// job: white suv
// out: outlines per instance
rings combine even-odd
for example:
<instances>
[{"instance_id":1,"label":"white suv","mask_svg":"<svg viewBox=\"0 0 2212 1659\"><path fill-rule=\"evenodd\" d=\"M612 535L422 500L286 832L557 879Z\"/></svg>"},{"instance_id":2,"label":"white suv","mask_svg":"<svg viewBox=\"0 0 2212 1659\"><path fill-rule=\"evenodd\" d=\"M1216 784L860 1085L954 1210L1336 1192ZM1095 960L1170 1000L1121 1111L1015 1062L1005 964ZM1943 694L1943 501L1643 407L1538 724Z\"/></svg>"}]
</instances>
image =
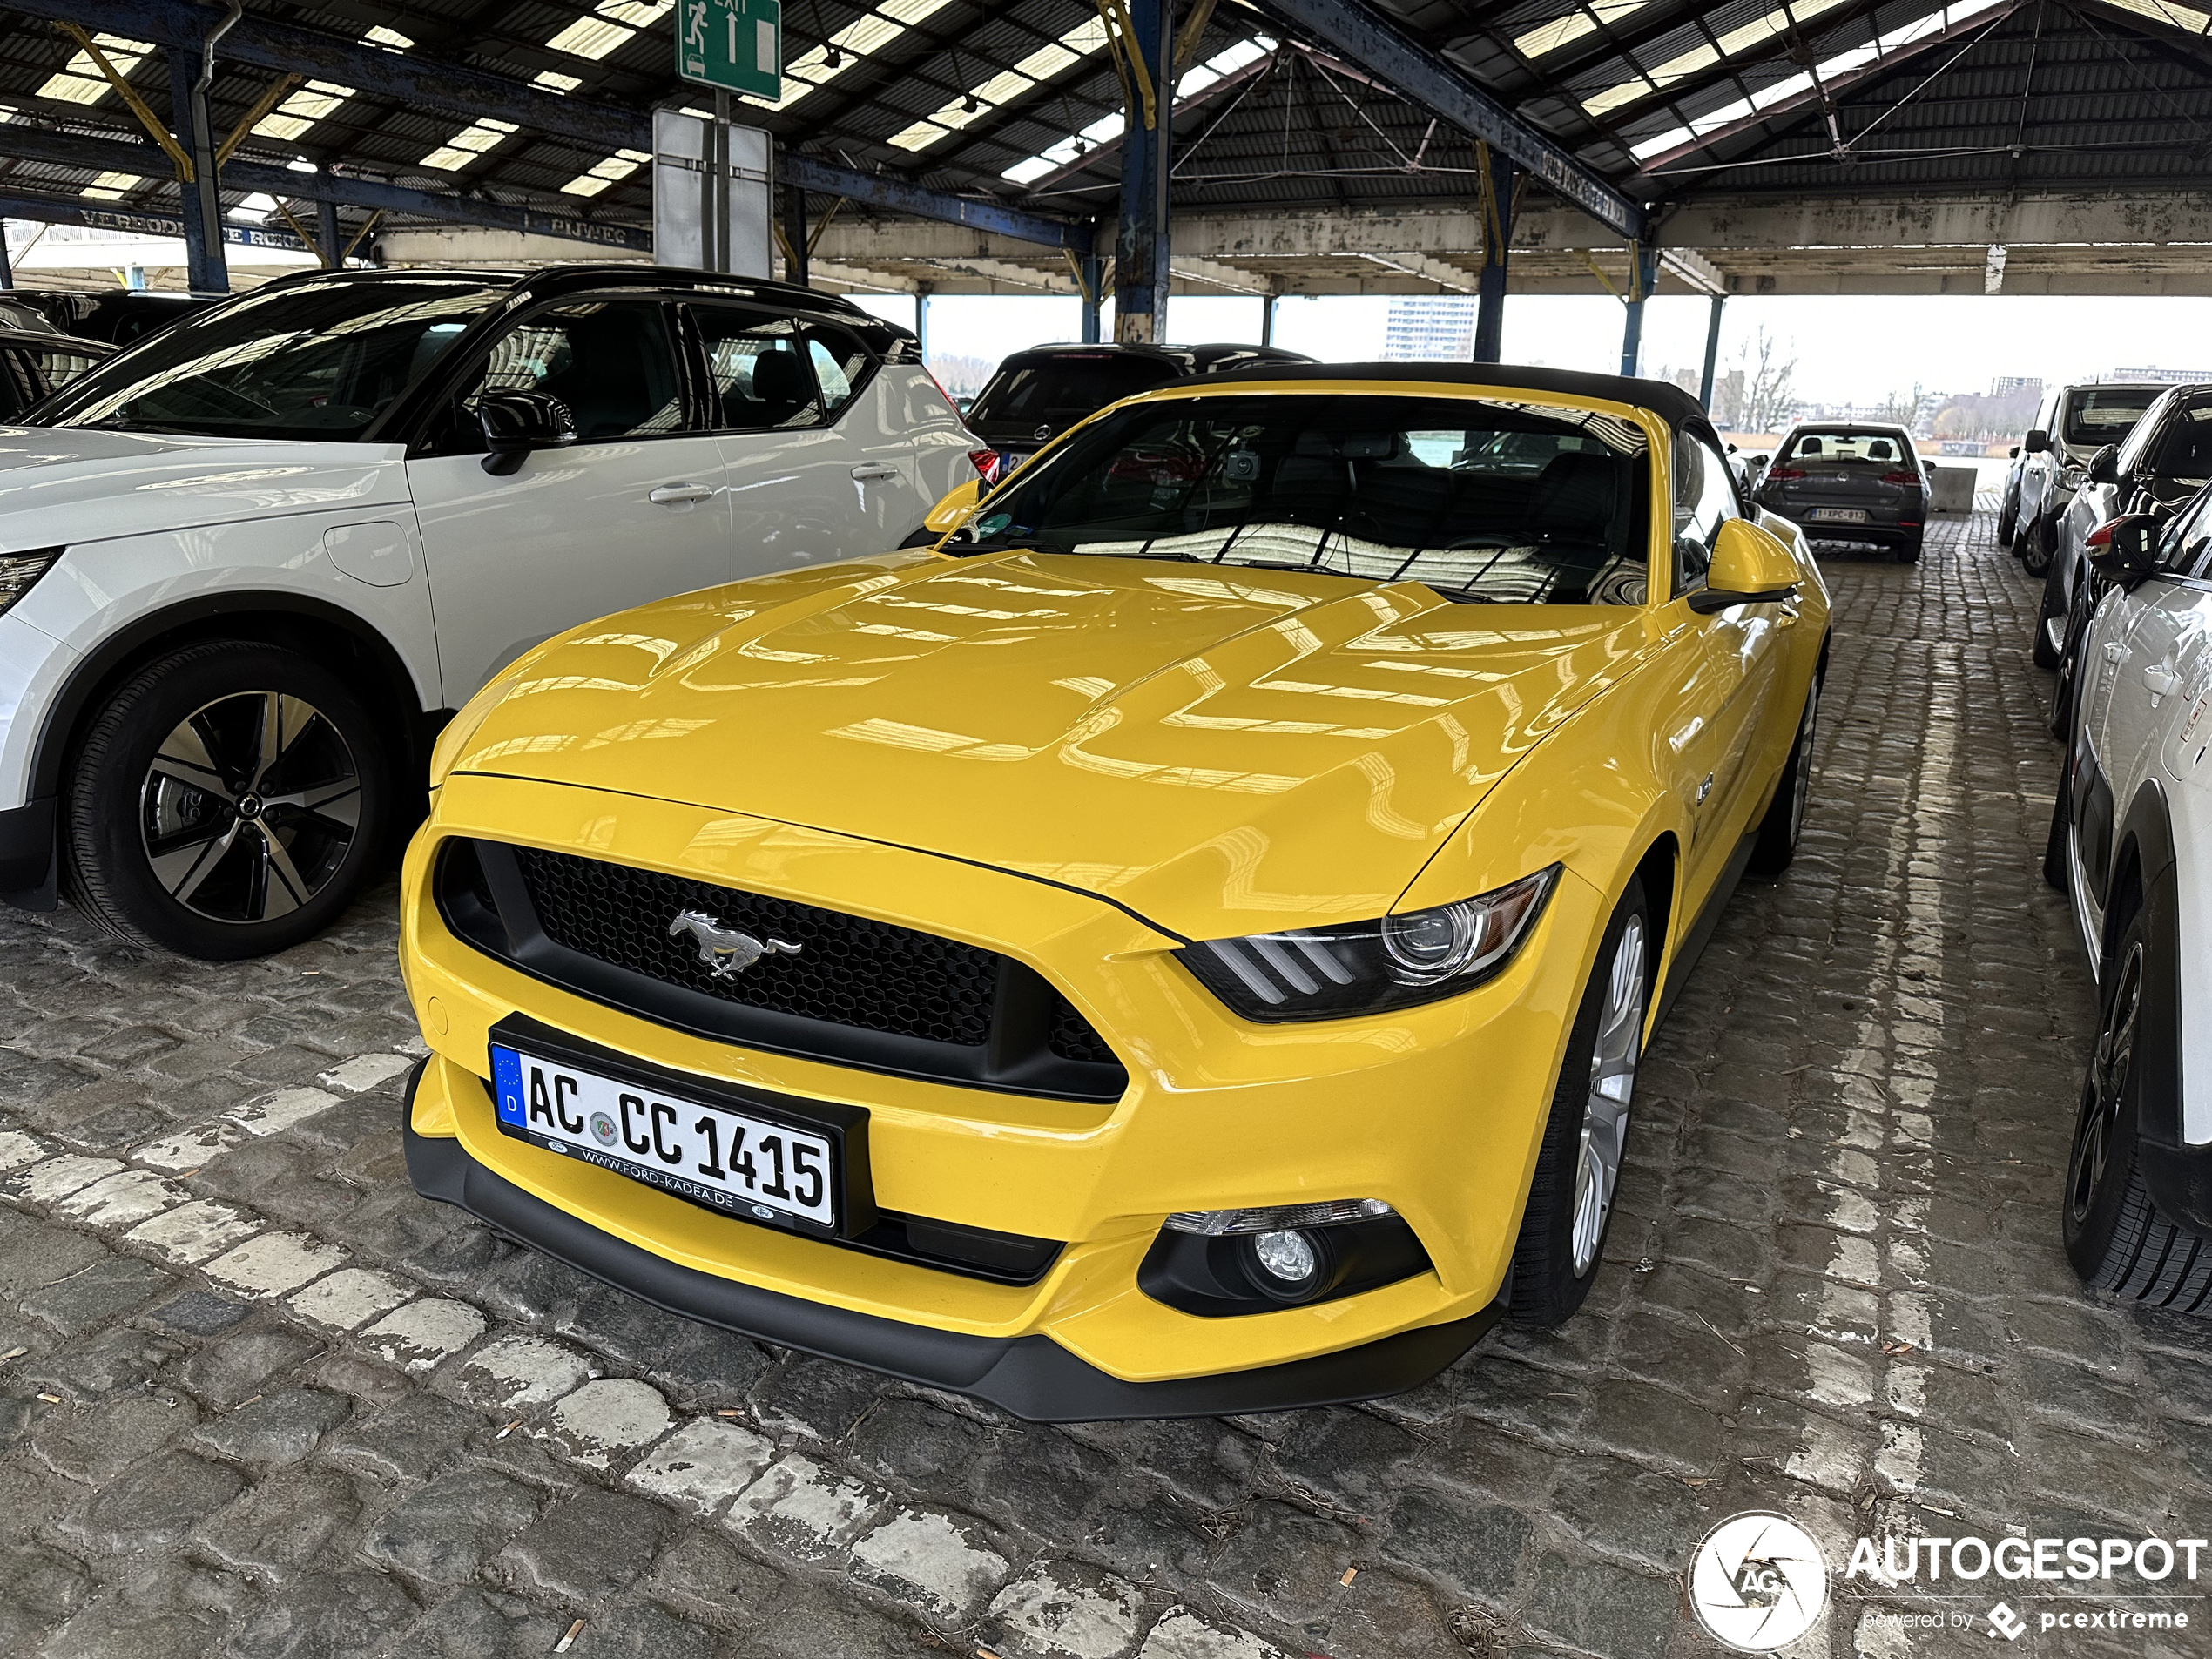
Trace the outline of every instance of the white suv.
<instances>
[{"instance_id":1,"label":"white suv","mask_svg":"<svg viewBox=\"0 0 2212 1659\"><path fill-rule=\"evenodd\" d=\"M2163 524L2143 514L2118 518L2094 533L2087 551L2106 593L2078 643L2069 753L2060 782L2046 863L2046 876L2069 896L2098 984L2101 1021L2080 1096L2061 1220L2074 1265L2093 1285L2139 1303L2212 1315L2212 490L2206 490Z\"/></svg>"},{"instance_id":2,"label":"white suv","mask_svg":"<svg viewBox=\"0 0 2212 1659\"><path fill-rule=\"evenodd\" d=\"M954 485L976 479L973 438L922 366L913 334L808 289L647 266L507 273L380 272L310 275L257 290L138 344L43 405L37 428L0 428L0 897L51 908L58 891L122 935L208 960L280 949L325 926L419 807L428 746L444 717L519 653L558 631L654 598L782 569L894 549Z\"/></svg>"}]
</instances>

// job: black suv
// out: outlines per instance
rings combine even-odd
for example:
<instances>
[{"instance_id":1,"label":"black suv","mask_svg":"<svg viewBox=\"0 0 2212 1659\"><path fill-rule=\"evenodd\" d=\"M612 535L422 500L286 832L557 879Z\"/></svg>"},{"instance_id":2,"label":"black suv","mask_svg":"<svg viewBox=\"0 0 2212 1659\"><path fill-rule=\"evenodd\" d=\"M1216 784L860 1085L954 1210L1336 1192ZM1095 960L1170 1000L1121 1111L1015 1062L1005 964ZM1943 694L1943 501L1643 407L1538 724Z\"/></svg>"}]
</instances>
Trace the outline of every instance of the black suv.
<instances>
[{"instance_id":1,"label":"black suv","mask_svg":"<svg viewBox=\"0 0 2212 1659\"><path fill-rule=\"evenodd\" d=\"M1042 448L1052 437L1109 404L1192 374L1217 373L1260 364L1315 361L1305 354L1273 347L1220 342L1192 346L1054 343L1008 355L965 411L967 426L996 454L986 476L994 483Z\"/></svg>"}]
</instances>

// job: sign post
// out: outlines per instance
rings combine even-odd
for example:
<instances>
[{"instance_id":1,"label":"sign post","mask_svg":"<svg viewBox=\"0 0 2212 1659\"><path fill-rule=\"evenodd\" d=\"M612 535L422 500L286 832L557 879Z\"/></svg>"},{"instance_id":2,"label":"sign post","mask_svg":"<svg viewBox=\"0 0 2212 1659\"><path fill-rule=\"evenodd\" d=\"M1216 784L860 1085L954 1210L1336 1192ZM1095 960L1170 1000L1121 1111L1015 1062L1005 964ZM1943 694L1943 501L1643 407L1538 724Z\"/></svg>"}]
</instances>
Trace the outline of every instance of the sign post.
<instances>
[{"instance_id":1,"label":"sign post","mask_svg":"<svg viewBox=\"0 0 2212 1659\"><path fill-rule=\"evenodd\" d=\"M680 78L720 91L772 100L780 99L782 78L781 0L678 0L677 70Z\"/></svg>"}]
</instances>

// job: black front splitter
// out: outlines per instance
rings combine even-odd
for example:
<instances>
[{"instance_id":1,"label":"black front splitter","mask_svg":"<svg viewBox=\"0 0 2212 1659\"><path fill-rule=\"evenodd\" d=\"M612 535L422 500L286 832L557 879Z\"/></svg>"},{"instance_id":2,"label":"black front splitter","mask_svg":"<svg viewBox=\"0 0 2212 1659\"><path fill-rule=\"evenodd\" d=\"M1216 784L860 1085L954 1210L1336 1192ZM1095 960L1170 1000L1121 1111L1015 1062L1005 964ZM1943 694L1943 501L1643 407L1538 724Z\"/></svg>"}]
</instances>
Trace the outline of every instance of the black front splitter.
<instances>
[{"instance_id":1,"label":"black front splitter","mask_svg":"<svg viewBox=\"0 0 2212 1659\"><path fill-rule=\"evenodd\" d=\"M412 1128L412 1103L420 1067L408 1088L403 1130L409 1179L421 1196L458 1206L533 1249L663 1309L772 1344L853 1364L923 1386L972 1395L1028 1420L1055 1422L1247 1414L1359 1401L1401 1393L1428 1381L1466 1352L1500 1317L1495 1305L1462 1320L1408 1331L1357 1348L1257 1369L1156 1382L1128 1382L1092 1366L1046 1336L985 1339L816 1303L682 1266L596 1228L529 1193L472 1158L456 1138L419 1136Z\"/></svg>"}]
</instances>

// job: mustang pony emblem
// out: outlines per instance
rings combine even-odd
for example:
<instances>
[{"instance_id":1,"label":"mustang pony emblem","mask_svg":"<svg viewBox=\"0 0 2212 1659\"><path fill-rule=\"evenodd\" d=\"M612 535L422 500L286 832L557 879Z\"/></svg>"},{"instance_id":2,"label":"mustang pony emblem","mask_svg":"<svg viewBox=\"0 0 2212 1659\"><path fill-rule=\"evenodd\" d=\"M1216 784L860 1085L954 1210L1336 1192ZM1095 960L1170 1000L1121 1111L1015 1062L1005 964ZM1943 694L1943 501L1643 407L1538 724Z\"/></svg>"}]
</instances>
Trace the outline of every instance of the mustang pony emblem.
<instances>
[{"instance_id":1,"label":"mustang pony emblem","mask_svg":"<svg viewBox=\"0 0 2212 1659\"><path fill-rule=\"evenodd\" d=\"M796 954L801 953L802 946L772 938L765 942L740 930L723 927L714 917L698 910L685 910L674 918L667 930L671 937L689 934L698 947L698 960L711 967L714 977L730 978L750 968L766 954Z\"/></svg>"}]
</instances>

